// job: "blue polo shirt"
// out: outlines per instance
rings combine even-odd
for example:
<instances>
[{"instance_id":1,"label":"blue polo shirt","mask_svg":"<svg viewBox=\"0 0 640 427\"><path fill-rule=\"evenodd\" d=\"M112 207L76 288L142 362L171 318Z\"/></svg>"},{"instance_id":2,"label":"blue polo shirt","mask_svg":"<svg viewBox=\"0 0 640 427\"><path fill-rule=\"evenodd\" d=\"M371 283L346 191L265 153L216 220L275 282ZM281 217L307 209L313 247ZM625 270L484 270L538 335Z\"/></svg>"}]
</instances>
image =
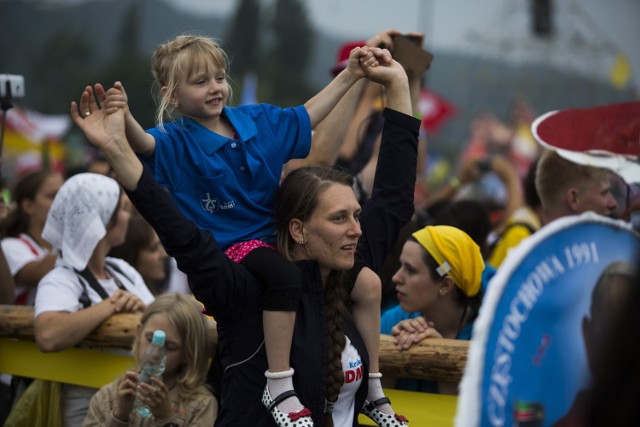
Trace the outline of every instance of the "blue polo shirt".
<instances>
[{"instance_id":1,"label":"blue polo shirt","mask_svg":"<svg viewBox=\"0 0 640 427\"><path fill-rule=\"evenodd\" d=\"M165 124L164 131L154 128L147 130L156 140L155 152L149 157L141 157L153 172L155 179L170 191L174 200L183 213L201 228L211 231L223 250L234 243L254 239L268 240L273 243L275 231L274 206L283 164L293 158L304 158L308 155L311 144L311 123L305 107L281 108L266 104L258 104L231 108L225 107L222 114L228 118L236 133L236 139L230 139L211 131L195 121L187 117Z\"/></svg>"}]
</instances>

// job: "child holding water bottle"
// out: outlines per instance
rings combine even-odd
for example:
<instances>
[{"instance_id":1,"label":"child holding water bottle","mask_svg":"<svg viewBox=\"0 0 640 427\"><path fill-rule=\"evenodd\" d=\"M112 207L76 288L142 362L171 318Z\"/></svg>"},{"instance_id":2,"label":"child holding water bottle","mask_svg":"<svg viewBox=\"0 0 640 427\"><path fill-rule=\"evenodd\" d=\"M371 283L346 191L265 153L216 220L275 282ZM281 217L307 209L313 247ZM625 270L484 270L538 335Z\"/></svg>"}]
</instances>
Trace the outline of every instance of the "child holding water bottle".
<instances>
[{"instance_id":1,"label":"child holding water bottle","mask_svg":"<svg viewBox=\"0 0 640 427\"><path fill-rule=\"evenodd\" d=\"M143 313L133 346L133 355L141 365L146 350L151 344L155 330L163 331L165 335L166 361L164 372L161 378L154 377L147 383L139 383L139 370L129 370L120 378L102 387L92 398L87 416L82 426L167 426L213 425L219 407L214 397L205 385L207 366L207 321L194 299L186 294L168 293L159 296ZM149 408L151 416L143 417L133 408L137 396L138 401Z\"/></svg>"}]
</instances>

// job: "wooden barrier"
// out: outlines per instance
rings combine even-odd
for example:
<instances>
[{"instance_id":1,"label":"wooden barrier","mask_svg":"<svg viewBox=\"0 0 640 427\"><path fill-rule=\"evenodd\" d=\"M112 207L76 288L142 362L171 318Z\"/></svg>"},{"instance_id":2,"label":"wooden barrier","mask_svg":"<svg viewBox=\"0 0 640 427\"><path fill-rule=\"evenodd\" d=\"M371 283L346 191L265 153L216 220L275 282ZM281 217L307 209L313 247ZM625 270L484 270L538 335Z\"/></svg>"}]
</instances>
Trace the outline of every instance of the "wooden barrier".
<instances>
[{"instance_id":1,"label":"wooden barrier","mask_svg":"<svg viewBox=\"0 0 640 427\"><path fill-rule=\"evenodd\" d=\"M42 353L35 344L32 307L0 305L0 372L92 387L100 387L135 365L132 357L100 351L103 347L130 348L140 315L124 314L115 315L105 321L77 347L54 353ZM452 381L460 380L467 355L468 343L464 341L432 339L401 352L395 349L391 337L382 335L380 361L382 373L389 375ZM395 411L407 416L413 426L452 427L458 398L453 396L385 389L385 394L392 400ZM376 426L371 420L361 415L358 422L363 426ZM214 347L217 342L217 333L213 325L210 330L210 337Z\"/></svg>"},{"instance_id":2,"label":"wooden barrier","mask_svg":"<svg viewBox=\"0 0 640 427\"><path fill-rule=\"evenodd\" d=\"M29 377L80 385L88 387L100 387L116 378L128 369L133 369L135 363L132 357L95 350L74 348L52 353L41 353L34 342L0 337L0 372ZM450 396L390 389L385 389L385 395L390 398L396 411L408 417L410 421L409 426L452 427L457 401L456 396ZM375 426L372 420L360 414L359 426Z\"/></svg>"},{"instance_id":3,"label":"wooden barrier","mask_svg":"<svg viewBox=\"0 0 640 427\"><path fill-rule=\"evenodd\" d=\"M459 381L462 375L467 358L468 346L468 341L441 339L432 339L426 340L406 351L397 351L390 336L381 335L380 348L380 362L381 372L386 376L397 376L424 379L451 381ZM116 314L105 321L84 340L79 347L87 346L98 347L130 348L139 319L139 315L129 314ZM11 338L34 342L33 313L33 307L0 305L0 337ZM214 347L217 342L217 333L214 326L210 330L210 337Z\"/></svg>"}]
</instances>

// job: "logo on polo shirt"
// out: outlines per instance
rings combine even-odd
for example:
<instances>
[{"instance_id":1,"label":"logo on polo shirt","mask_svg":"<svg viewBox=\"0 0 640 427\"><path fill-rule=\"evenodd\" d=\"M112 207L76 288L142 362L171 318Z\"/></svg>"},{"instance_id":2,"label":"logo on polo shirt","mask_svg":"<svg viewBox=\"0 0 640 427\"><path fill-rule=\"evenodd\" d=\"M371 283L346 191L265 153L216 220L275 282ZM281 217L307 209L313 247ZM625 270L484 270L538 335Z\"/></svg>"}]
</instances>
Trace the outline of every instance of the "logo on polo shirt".
<instances>
[{"instance_id":1,"label":"logo on polo shirt","mask_svg":"<svg viewBox=\"0 0 640 427\"><path fill-rule=\"evenodd\" d=\"M200 203L202 208L209 213L213 213L219 210L226 210L231 209L235 207L235 203L234 200L220 203L218 198L211 198L210 193L207 192L205 195L200 195Z\"/></svg>"}]
</instances>

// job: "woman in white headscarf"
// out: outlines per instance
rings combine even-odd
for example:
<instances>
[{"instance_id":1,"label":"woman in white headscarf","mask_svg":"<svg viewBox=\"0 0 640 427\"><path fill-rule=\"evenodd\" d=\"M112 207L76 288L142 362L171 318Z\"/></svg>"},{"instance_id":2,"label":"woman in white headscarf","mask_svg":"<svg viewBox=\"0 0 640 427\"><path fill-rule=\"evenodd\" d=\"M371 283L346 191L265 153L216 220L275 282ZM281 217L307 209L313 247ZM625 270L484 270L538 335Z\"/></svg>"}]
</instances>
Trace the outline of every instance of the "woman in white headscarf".
<instances>
[{"instance_id":1,"label":"woman in white headscarf","mask_svg":"<svg viewBox=\"0 0 640 427\"><path fill-rule=\"evenodd\" d=\"M35 304L35 335L37 344L43 352L60 351L78 344L99 325L113 314L141 312L154 298L138 272L123 260L107 257L109 249L124 242L130 214L126 206L128 199L122 197L119 185L111 178L99 174L85 173L70 177L58 192L50 209L42 235L60 255L55 268L39 281ZM62 385L61 406L65 426L81 425L88 408L89 402L96 389L67 385Z\"/></svg>"}]
</instances>

